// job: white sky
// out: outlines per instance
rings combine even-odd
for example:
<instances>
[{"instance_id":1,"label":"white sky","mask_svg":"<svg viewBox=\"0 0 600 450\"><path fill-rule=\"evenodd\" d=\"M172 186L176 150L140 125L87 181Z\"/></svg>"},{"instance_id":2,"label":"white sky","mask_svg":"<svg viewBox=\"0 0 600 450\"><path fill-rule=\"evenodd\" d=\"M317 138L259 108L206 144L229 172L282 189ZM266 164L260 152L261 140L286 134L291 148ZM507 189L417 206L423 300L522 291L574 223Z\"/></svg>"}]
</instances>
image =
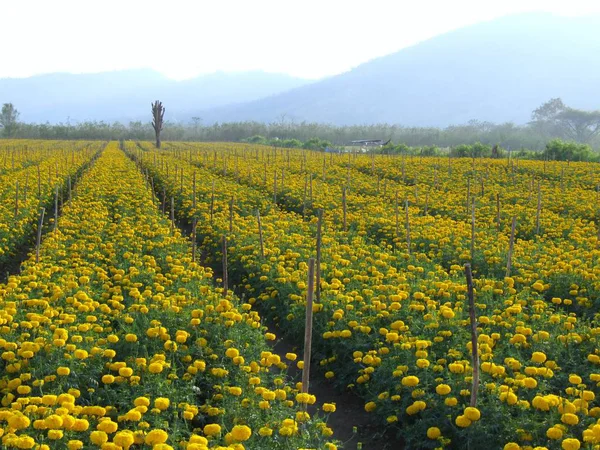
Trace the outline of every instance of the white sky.
<instances>
[{"instance_id":1,"label":"white sky","mask_svg":"<svg viewBox=\"0 0 600 450\"><path fill-rule=\"evenodd\" d=\"M171 77L180 79L218 70L231 71L259 70L286 73L301 77L316 78L340 73L368 60L387 54L446 31L508 14L530 11L545 11L563 15L600 14L600 2L596 0L499 0L440 0L343 0L241 0L165 0L161 1L145 0L0 0L0 26L4 38L0 56L0 77L20 77L52 72L94 72L132 68L153 68ZM160 40L153 39L153 29L159 29Z\"/></svg>"}]
</instances>

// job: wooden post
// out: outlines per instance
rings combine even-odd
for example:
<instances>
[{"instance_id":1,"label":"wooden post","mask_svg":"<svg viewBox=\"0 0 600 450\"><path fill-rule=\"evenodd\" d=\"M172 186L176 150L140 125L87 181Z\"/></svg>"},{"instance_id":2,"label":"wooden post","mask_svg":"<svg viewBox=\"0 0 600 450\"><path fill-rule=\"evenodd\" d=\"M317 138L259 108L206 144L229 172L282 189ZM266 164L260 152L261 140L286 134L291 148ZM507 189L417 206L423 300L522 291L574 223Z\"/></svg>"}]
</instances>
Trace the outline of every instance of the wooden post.
<instances>
[{"instance_id":1,"label":"wooden post","mask_svg":"<svg viewBox=\"0 0 600 450\"><path fill-rule=\"evenodd\" d=\"M40 250L41 240L42 230L45 212L45 208L41 208L40 218L38 224L37 236L36 243L36 263L39 263L40 257Z\"/></svg>"},{"instance_id":2,"label":"wooden post","mask_svg":"<svg viewBox=\"0 0 600 450\"><path fill-rule=\"evenodd\" d=\"M234 197L232 196L229 203L229 233L232 233L233 229L233 213Z\"/></svg>"},{"instance_id":3,"label":"wooden post","mask_svg":"<svg viewBox=\"0 0 600 450\"><path fill-rule=\"evenodd\" d=\"M501 229L501 225L500 206L500 195L498 192L496 195L496 215L497 229L499 230Z\"/></svg>"},{"instance_id":4,"label":"wooden post","mask_svg":"<svg viewBox=\"0 0 600 450\"><path fill-rule=\"evenodd\" d=\"M72 197L72 188L71 177L69 174L68 181L68 200L71 201Z\"/></svg>"},{"instance_id":5,"label":"wooden post","mask_svg":"<svg viewBox=\"0 0 600 450\"><path fill-rule=\"evenodd\" d=\"M196 206L197 208L196 181L196 174L195 169L193 173L192 186L192 207L195 214Z\"/></svg>"},{"instance_id":6,"label":"wooden post","mask_svg":"<svg viewBox=\"0 0 600 450\"><path fill-rule=\"evenodd\" d=\"M263 257L263 260L265 256L264 251L264 245L262 227L260 215L258 208L256 214L257 215L257 219L259 235L260 249L260 253L262 259Z\"/></svg>"},{"instance_id":7,"label":"wooden post","mask_svg":"<svg viewBox=\"0 0 600 450\"><path fill-rule=\"evenodd\" d=\"M410 256L411 253L411 248L410 233L409 212L409 203L407 198L405 201L405 214L406 218L405 219L406 235L407 251Z\"/></svg>"},{"instance_id":8,"label":"wooden post","mask_svg":"<svg viewBox=\"0 0 600 450\"><path fill-rule=\"evenodd\" d=\"M211 226L213 224L214 214L215 194L215 182L213 179L212 184L211 196L210 209L210 222Z\"/></svg>"},{"instance_id":9,"label":"wooden post","mask_svg":"<svg viewBox=\"0 0 600 450\"><path fill-rule=\"evenodd\" d=\"M398 191L396 191L395 194L395 205L394 203L395 211L395 236L398 237L399 235L399 208L398 195Z\"/></svg>"},{"instance_id":10,"label":"wooden post","mask_svg":"<svg viewBox=\"0 0 600 450\"><path fill-rule=\"evenodd\" d=\"M14 211L14 218L16 219L18 215L19 211L19 183L17 179L16 184L15 196Z\"/></svg>"},{"instance_id":11,"label":"wooden post","mask_svg":"<svg viewBox=\"0 0 600 450\"><path fill-rule=\"evenodd\" d=\"M470 406L475 407L477 402L477 396L479 384L479 360L478 351L477 328L476 316L474 298L473 282L471 268L470 264L466 263L464 267L466 276L469 304L469 312L471 329L472 359L473 373Z\"/></svg>"},{"instance_id":12,"label":"wooden post","mask_svg":"<svg viewBox=\"0 0 600 450\"><path fill-rule=\"evenodd\" d=\"M41 178L40 167L38 163L37 170L38 178L37 182L38 192L38 199L41 198Z\"/></svg>"},{"instance_id":13,"label":"wooden post","mask_svg":"<svg viewBox=\"0 0 600 450\"><path fill-rule=\"evenodd\" d=\"M59 191L58 185L56 186L55 195L55 199L54 218L54 231L56 231L57 230L58 214Z\"/></svg>"},{"instance_id":14,"label":"wooden post","mask_svg":"<svg viewBox=\"0 0 600 450\"><path fill-rule=\"evenodd\" d=\"M309 389L311 353L312 341L313 311L313 299L315 279L315 258L310 258L308 262L307 298L306 303L305 331L304 344L303 370L302 373L302 393L308 393Z\"/></svg>"},{"instance_id":15,"label":"wooden post","mask_svg":"<svg viewBox=\"0 0 600 450\"><path fill-rule=\"evenodd\" d=\"M171 204L170 202L171 208L170 216L171 220L171 233L174 233L175 225L175 213L174 202L174 198L175 197L171 196Z\"/></svg>"},{"instance_id":16,"label":"wooden post","mask_svg":"<svg viewBox=\"0 0 600 450\"><path fill-rule=\"evenodd\" d=\"M228 293L228 274L227 251L227 238L224 234L222 237L222 250L223 258L222 256L223 274L223 297L226 297Z\"/></svg>"},{"instance_id":17,"label":"wooden post","mask_svg":"<svg viewBox=\"0 0 600 450\"><path fill-rule=\"evenodd\" d=\"M196 258L197 242L196 244L197 237L196 232L197 234L197 223L198 221L196 217L193 218L192 229L192 262L196 262Z\"/></svg>"},{"instance_id":18,"label":"wooden post","mask_svg":"<svg viewBox=\"0 0 600 450\"><path fill-rule=\"evenodd\" d=\"M516 227L516 218L514 215L512 218L511 231L509 243L509 248L507 258L506 277L509 277L511 273L512 263L512 258L514 246Z\"/></svg>"},{"instance_id":19,"label":"wooden post","mask_svg":"<svg viewBox=\"0 0 600 450\"><path fill-rule=\"evenodd\" d=\"M347 212L346 193L346 189L345 185L342 189L342 197L343 217L343 231L346 232L347 230Z\"/></svg>"},{"instance_id":20,"label":"wooden post","mask_svg":"<svg viewBox=\"0 0 600 450\"><path fill-rule=\"evenodd\" d=\"M425 202L424 213L426 217L428 215L428 211L429 195L429 190L426 194Z\"/></svg>"},{"instance_id":21,"label":"wooden post","mask_svg":"<svg viewBox=\"0 0 600 450\"><path fill-rule=\"evenodd\" d=\"M475 245L475 197L474 195L472 200L471 215L471 240L470 247L471 263L472 265L474 261Z\"/></svg>"},{"instance_id":22,"label":"wooden post","mask_svg":"<svg viewBox=\"0 0 600 450\"><path fill-rule=\"evenodd\" d=\"M320 282L321 280L321 256L322 234L322 227L323 213L323 209L319 209L318 214L317 230L316 243L316 296L317 302L320 302L321 290Z\"/></svg>"},{"instance_id":23,"label":"wooden post","mask_svg":"<svg viewBox=\"0 0 600 450\"><path fill-rule=\"evenodd\" d=\"M538 192L537 201L536 222L536 235L539 235L540 229L540 225L541 205L541 194L540 183L538 180Z\"/></svg>"},{"instance_id":24,"label":"wooden post","mask_svg":"<svg viewBox=\"0 0 600 450\"><path fill-rule=\"evenodd\" d=\"M162 208L162 213L164 216L166 209L166 190L164 186L163 187L162 203L161 210Z\"/></svg>"},{"instance_id":25,"label":"wooden post","mask_svg":"<svg viewBox=\"0 0 600 450\"><path fill-rule=\"evenodd\" d=\"M470 189L471 184L470 181L470 177L467 181L467 188L466 207L466 213L467 217L469 216L470 204L471 197L470 193L471 187Z\"/></svg>"},{"instance_id":26,"label":"wooden post","mask_svg":"<svg viewBox=\"0 0 600 450\"><path fill-rule=\"evenodd\" d=\"M26 205L27 199L28 184L29 176L29 172L26 172L25 181L25 185L23 191L23 200Z\"/></svg>"}]
</instances>

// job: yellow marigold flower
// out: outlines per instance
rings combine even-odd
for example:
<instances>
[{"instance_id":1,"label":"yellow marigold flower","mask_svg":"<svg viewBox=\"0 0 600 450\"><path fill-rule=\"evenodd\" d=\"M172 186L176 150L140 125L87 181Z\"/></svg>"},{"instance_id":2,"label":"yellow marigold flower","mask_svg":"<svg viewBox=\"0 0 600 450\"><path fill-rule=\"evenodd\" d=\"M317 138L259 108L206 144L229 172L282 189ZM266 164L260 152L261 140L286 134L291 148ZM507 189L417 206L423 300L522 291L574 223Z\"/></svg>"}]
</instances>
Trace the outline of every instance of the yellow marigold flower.
<instances>
[{"instance_id":1,"label":"yellow marigold flower","mask_svg":"<svg viewBox=\"0 0 600 450\"><path fill-rule=\"evenodd\" d=\"M513 442L508 442L510 443L505 444L503 448L503 450L521 450L521 446L517 443Z\"/></svg>"},{"instance_id":2,"label":"yellow marigold flower","mask_svg":"<svg viewBox=\"0 0 600 450\"><path fill-rule=\"evenodd\" d=\"M445 384L440 384L436 386L436 393L440 395L446 395L450 393L451 392L451 388L449 385Z\"/></svg>"},{"instance_id":3,"label":"yellow marigold flower","mask_svg":"<svg viewBox=\"0 0 600 450\"><path fill-rule=\"evenodd\" d=\"M218 424L209 424L204 427L203 431L205 435L210 436L215 436L221 433L221 426Z\"/></svg>"},{"instance_id":4,"label":"yellow marigold flower","mask_svg":"<svg viewBox=\"0 0 600 450\"><path fill-rule=\"evenodd\" d=\"M82 448L83 448L84 444L82 441L78 440L70 440L69 442L68 440L67 446L68 450L78 450Z\"/></svg>"},{"instance_id":5,"label":"yellow marigold flower","mask_svg":"<svg viewBox=\"0 0 600 450\"><path fill-rule=\"evenodd\" d=\"M562 449L565 450L579 450L581 446L581 444L579 440L574 438L568 438L564 440L563 440L561 444Z\"/></svg>"},{"instance_id":6,"label":"yellow marigold flower","mask_svg":"<svg viewBox=\"0 0 600 450\"><path fill-rule=\"evenodd\" d=\"M267 427L261 427L259 430L259 435L265 437L271 436L273 432L273 431L271 428Z\"/></svg>"},{"instance_id":7,"label":"yellow marigold flower","mask_svg":"<svg viewBox=\"0 0 600 450\"><path fill-rule=\"evenodd\" d=\"M90 435L90 439L92 443L98 446L100 446L108 441L108 436L106 432L102 431L93 431Z\"/></svg>"},{"instance_id":8,"label":"yellow marigold flower","mask_svg":"<svg viewBox=\"0 0 600 450\"><path fill-rule=\"evenodd\" d=\"M134 436L132 432L128 430L124 431L121 431L116 434L113 439L113 442L118 445L126 449L128 449L134 442Z\"/></svg>"},{"instance_id":9,"label":"yellow marigold flower","mask_svg":"<svg viewBox=\"0 0 600 450\"><path fill-rule=\"evenodd\" d=\"M578 385L582 383L582 378L579 376L575 374L571 374L569 377L569 381L571 384Z\"/></svg>"},{"instance_id":10,"label":"yellow marigold flower","mask_svg":"<svg viewBox=\"0 0 600 450\"><path fill-rule=\"evenodd\" d=\"M419 384L419 378L415 376L407 376L403 378L401 382L403 386L413 387Z\"/></svg>"},{"instance_id":11,"label":"yellow marigold flower","mask_svg":"<svg viewBox=\"0 0 600 450\"><path fill-rule=\"evenodd\" d=\"M561 421L566 424L571 425L575 425L579 423L579 419L577 415L570 413L566 413L561 416Z\"/></svg>"},{"instance_id":12,"label":"yellow marigold flower","mask_svg":"<svg viewBox=\"0 0 600 450\"><path fill-rule=\"evenodd\" d=\"M155 407L162 411L167 410L170 404L170 400L167 398L160 397L155 399L154 403Z\"/></svg>"},{"instance_id":13,"label":"yellow marigold flower","mask_svg":"<svg viewBox=\"0 0 600 450\"><path fill-rule=\"evenodd\" d=\"M70 373L70 368L66 367L58 367L57 372L58 375L63 376L68 376Z\"/></svg>"},{"instance_id":14,"label":"yellow marigold flower","mask_svg":"<svg viewBox=\"0 0 600 450\"><path fill-rule=\"evenodd\" d=\"M168 438L168 433L163 430L159 429L154 429L149 432L146 436L144 440L146 444L151 445L161 444L166 442Z\"/></svg>"},{"instance_id":15,"label":"yellow marigold flower","mask_svg":"<svg viewBox=\"0 0 600 450\"><path fill-rule=\"evenodd\" d=\"M562 438L563 436L563 432L559 427L555 426L554 426L552 427L551 427L547 430L546 435L549 439L557 440Z\"/></svg>"},{"instance_id":16,"label":"yellow marigold flower","mask_svg":"<svg viewBox=\"0 0 600 450\"><path fill-rule=\"evenodd\" d=\"M239 442L245 441L249 439L252 433L251 428L245 425L235 425L231 431L231 434L234 439Z\"/></svg>"},{"instance_id":17,"label":"yellow marigold flower","mask_svg":"<svg viewBox=\"0 0 600 450\"><path fill-rule=\"evenodd\" d=\"M285 358L291 361L295 361L297 359L297 355L294 353L286 353Z\"/></svg>"},{"instance_id":18,"label":"yellow marigold flower","mask_svg":"<svg viewBox=\"0 0 600 450\"><path fill-rule=\"evenodd\" d=\"M464 415L460 415L456 417L455 421L456 425L460 427L465 428L470 426L472 422L469 418Z\"/></svg>"},{"instance_id":19,"label":"yellow marigold flower","mask_svg":"<svg viewBox=\"0 0 600 450\"><path fill-rule=\"evenodd\" d=\"M134 400L134 405L137 406L144 406L148 407L150 404L150 399L146 397L139 397Z\"/></svg>"},{"instance_id":20,"label":"yellow marigold flower","mask_svg":"<svg viewBox=\"0 0 600 450\"><path fill-rule=\"evenodd\" d=\"M369 402L364 405L364 408L366 412L370 412L374 411L377 407L376 403L372 401Z\"/></svg>"},{"instance_id":21,"label":"yellow marigold flower","mask_svg":"<svg viewBox=\"0 0 600 450\"><path fill-rule=\"evenodd\" d=\"M51 429L49 430L48 431L48 438L52 440L58 440L62 439L63 435L63 431L61 430Z\"/></svg>"},{"instance_id":22,"label":"yellow marigold flower","mask_svg":"<svg viewBox=\"0 0 600 450\"><path fill-rule=\"evenodd\" d=\"M441 431L439 428L435 427L429 427L427 431L427 437L430 439L434 440L438 439L441 435Z\"/></svg>"},{"instance_id":23,"label":"yellow marigold flower","mask_svg":"<svg viewBox=\"0 0 600 450\"><path fill-rule=\"evenodd\" d=\"M474 421L478 421L480 419L481 415L480 411L477 408L473 407L466 407L464 411L464 415L470 420L474 422Z\"/></svg>"},{"instance_id":24,"label":"yellow marigold flower","mask_svg":"<svg viewBox=\"0 0 600 450\"><path fill-rule=\"evenodd\" d=\"M531 359L531 361L536 363L541 364L545 362L547 358L545 354L542 352L533 352Z\"/></svg>"},{"instance_id":25,"label":"yellow marigold flower","mask_svg":"<svg viewBox=\"0 0 600 450\"><path fill-rule=\"evenodd\" d=\"M336 405L332 403L324 403L322 406L323 411L327 412L328 413L332 413L336 411Z\"/></svg>"},{"instance_id":26,"label":"yellow marigold flower","mask_svg":"<svg viewBox=\"0 0 600 450\"><path fill-rule=\"evenodd\" d=\"M155 374L161 373L163 370L163 366L162 364L158 362L153 362L155 363L151 363L148 367L149 372Z\"/></svg>"}]
</instances>

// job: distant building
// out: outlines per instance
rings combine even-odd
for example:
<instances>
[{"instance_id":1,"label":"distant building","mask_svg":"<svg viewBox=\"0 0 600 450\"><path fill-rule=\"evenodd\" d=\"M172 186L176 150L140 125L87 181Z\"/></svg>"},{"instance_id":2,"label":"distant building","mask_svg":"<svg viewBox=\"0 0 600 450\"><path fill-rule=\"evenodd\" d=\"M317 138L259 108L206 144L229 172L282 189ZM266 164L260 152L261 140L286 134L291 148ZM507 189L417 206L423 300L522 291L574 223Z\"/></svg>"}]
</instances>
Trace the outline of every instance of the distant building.
<instances>
[{"instance_id":1,"label":"distant building","mask_svg":"<svg viewBox=\"0 0 600 450\"><path fill-rule=\"evenodd\" d=\"M371 147L377 146L381 147L384 146L389 143L391 139L385 142L381 139L366 139L362 140L355 140L350 142L350 146Z\"/></svg>"}]
</instances>

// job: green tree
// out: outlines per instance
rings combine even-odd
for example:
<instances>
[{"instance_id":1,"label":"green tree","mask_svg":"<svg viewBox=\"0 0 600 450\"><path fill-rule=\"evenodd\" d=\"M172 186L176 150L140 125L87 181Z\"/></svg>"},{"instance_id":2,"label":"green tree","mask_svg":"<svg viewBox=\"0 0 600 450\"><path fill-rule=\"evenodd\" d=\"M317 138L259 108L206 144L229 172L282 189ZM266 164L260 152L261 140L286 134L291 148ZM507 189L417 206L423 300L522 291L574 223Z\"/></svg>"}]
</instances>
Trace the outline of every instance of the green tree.
<instances>
[{"instance_id":1,"label":"green tree","mask_svg":"<svg viewBox=\"0 0 600 450\"><path fill-rule=\"evenodd\" d=\"M4 103L0 115L0 124L3 129L3 135L8 138L13 137L19 125L18 120L20 113L16 109L12 103Z\"/></svg>"},{"instance_id":2,"label":"green tree","mask_svg":"<svg viewBox=\"0 0 600 450\"><path fill-rule=\"evenodd\" d=\"M546 137L559 137L584 143L589 143L600 134L600 111L586 111L573 108L566 106L560 98L554 98L545 103L533 111L530 125Z\"/></svg>"}]
</instances>

